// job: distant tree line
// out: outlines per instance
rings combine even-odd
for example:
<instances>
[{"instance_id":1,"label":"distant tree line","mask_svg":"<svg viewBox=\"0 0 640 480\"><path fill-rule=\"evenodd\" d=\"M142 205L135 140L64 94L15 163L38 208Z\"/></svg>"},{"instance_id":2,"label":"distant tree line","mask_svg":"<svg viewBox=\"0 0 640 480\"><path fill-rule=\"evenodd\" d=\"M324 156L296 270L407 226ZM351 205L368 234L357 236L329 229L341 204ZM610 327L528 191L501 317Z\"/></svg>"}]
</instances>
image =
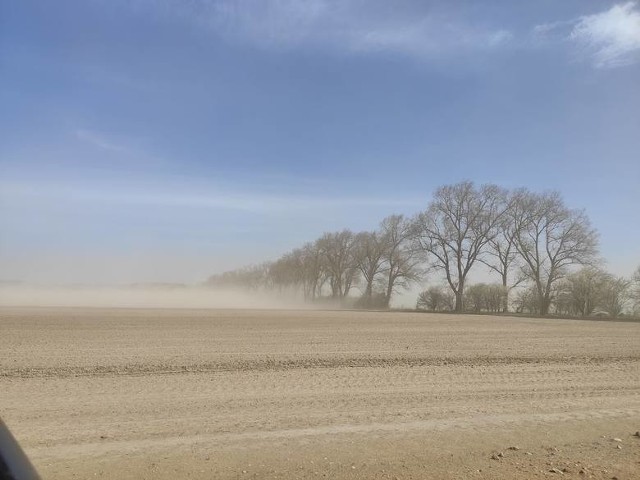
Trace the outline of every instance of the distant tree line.
<instances>
[{"instance_id":1,"label":"distant tree line","mask_svg":"<svg viewBox=\"0 0 640 480\"><path fill-rule=\"evenodd\" d=\"M412 237L412 223L402 215L393 215L383 219L377 231L354 233L349 230L324 234L319 238L287 253L275 261L223 273L208 278L207 285L219 287L240 287L251 290L265 289L300 294L306 301L315 302L329 299L343 305L350 304L366 308L387 308L394 293L423 278L423 259L421 253L413 248ZM357 289L359 294L354 298L351 294Z\"/></svg>"},{"instance_id":2,"label":"distant tree line","mask_svg":"<svg viewBox=\"0 0 640 480\"><path fill-rule=\"evenodd\" d=\"M298 294L311 303L328 299L365 308L388 308L395 293L427 278L442 278L444 285L430 287L419 295L416 308L434 311L508 312L511 308L519 312L546 315L550 313L584 316L598 314L616 316L626 311L640 310L640 266L633 279L618 278L604 271L598 256L598 235L584 211L568 208L558 192L537 193L524 189L508 190L493 184L478 186L469 181L437 188L426 209L411 218L400 215L392 215L384 219L375 231L355 233L348 230L324 234L319 238L287 253L277 260L212 276L206 283L212 286L271 290ZM482 265L498 278L497 283L468 285L468 275Z\"/></svg>"}]
</instances>

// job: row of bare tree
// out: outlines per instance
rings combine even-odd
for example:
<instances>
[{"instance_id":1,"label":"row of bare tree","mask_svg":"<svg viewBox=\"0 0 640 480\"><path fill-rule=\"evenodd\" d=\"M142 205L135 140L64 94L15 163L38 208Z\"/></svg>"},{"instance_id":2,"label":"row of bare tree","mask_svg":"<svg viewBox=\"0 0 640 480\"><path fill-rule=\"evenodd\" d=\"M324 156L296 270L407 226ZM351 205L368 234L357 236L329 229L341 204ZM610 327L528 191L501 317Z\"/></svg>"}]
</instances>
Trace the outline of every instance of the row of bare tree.
<instances>
[{"instance_id":1,"label":"row of bare tree","mask_svg":"<svg viewBox=\"0 0 640 480\"><path fill-rule=\"evenodd\" d=\"M557 299L562 285L575 278L570 275L576 266L596 266L598 262L598 235L584 211L567 208L558 192L535 193L526 189L508 190L493 184L478 186L469 181L437 188L426 210L411 218L395 215L385 218L376 231L356 233L346 230L329 233L286 254L274 262L216 275L208 279L210 285L237 286L300 291L306 299L313 301L322 298L345 299L358 289L360 305L366 307L388 307L394 292L435 273L442 275L453 297L453 309L458 312L477 309L481 298L488 295L489 287L475 287L466 292L469 275L480 263L499 277L500 294L493 288L491 309L507 311L510 305L509 292L517 286L529 286L536 314L546 315L552 308L565 309Z\"/></svg>"},{"instance_id":2,"label":"row of bare tree","mask_svg":"<svg viewBox=\"0 0 640 480\"><path fill-rule=\"evenodd\" d=\"M278 289L301 292L306 300L315 301L325 297L344 303L356 286L360 291L359 305L368 308L375 307L384 308L388 306L394 292L422 278L423 256L413 248L412 223L401 215L393 215L383 219L377 231L354 233L348 230L332 233L326 233L321 237L289 252L274 262L224 273L210 277L207 283L214 286Z\"/></svg>"},{"instance_id":3,"label":"row of bare tree","mask_svg":"<svg viewBox=\"0 0 640 480\"><path fill-rule=\"evenodd\" d=\"M498 274L504 291L503 310L507 310L509 303L509 291L527 280L535 289L538 312L543 315L548 314L555 283L568 274L571 267L578 264L587 265L597 262L598 235L583 211L568 209L557 192L539 194L525 189L508 191L495 185L486 185L476 188L470 181L439 188L427 210L416 217L416 240L420 249L429 254L431 267L442 271L455 297L455 311L464 311L464 294L468 275L476 263L482 263Z\"/></svg>"}]
</instances>

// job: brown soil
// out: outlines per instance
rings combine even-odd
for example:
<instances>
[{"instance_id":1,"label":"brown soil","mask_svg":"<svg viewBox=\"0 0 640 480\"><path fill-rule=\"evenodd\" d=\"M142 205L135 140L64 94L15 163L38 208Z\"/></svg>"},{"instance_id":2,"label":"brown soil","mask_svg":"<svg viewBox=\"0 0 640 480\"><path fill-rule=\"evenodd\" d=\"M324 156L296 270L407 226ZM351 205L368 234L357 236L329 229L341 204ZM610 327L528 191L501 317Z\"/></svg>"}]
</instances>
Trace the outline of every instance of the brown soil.
<instances>
[{"instance_id":1,"label":"brown soil","mask_svg":"<svg viewBox=\"0 0 640 480\"><path fill-rule=\"evenodd\" d=\"M640 429L640 324L633 323L396 313L250 310L30 309L0 309L0 413L45 479L96 478L130 479L360 478L400 479L417 478L527 479L543 477L621 479L640 478L640 438L632 435Z\"/></svg>"}]
</instances>

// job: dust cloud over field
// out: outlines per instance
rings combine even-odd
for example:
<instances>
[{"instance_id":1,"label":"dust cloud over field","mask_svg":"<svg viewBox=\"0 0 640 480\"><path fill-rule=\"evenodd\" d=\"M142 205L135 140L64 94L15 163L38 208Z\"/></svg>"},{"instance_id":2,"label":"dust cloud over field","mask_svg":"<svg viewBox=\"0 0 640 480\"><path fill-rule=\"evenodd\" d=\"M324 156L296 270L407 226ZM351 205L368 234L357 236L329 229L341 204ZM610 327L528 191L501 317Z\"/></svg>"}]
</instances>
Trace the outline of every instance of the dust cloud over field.
<instances>
[{"instance_id":1,"label":"dust cloud over field","mask_svg":"<svg viewBox=\"0 0 640 480\"><path fill-rule=\"evenodd\" d=\"M636 479L640 470L640 438L633 435L640 427L640 323L370 312L47 308L4 308L0 310L0 412L46 479L91 478L148 479L279 478L481 478L488 479L571 478Z\"/></svg>"},{"instance_id":2,"label":"dust cloud over field","mask_svg":"<svg viewBox=\"0 0 640 480\"><path fill-rule=\"evenodd\" d=\"M19 284L0 286L0 307L11 307L15 306L30 307L86 307L151 308L240 308L250 309L291 308L303 309L308 308L301 299L281 294L270 294L263 292L250 292L245 289L219 289L177 284L145 284L126 286L35 286Z\"/></svg>"}]
</instances>

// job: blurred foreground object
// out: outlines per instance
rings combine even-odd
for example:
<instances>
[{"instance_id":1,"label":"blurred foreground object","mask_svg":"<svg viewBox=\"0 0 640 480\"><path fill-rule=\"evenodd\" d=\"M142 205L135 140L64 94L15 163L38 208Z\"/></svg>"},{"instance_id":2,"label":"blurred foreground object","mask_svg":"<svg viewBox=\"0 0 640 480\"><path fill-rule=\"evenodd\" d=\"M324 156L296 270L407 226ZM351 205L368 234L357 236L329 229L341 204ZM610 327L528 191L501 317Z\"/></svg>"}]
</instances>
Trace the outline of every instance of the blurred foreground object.
<instances>
[{"instance_id":1,"label":"blurred foreground object","mask_svg":"<svg viewBox=\"0 0 640 480\"><path fill-rule=\"evenodd\" d=\"M0 418L0 480L40 480L39 476L20 446L2 420Z\"/></svg>"}]
</instances>

